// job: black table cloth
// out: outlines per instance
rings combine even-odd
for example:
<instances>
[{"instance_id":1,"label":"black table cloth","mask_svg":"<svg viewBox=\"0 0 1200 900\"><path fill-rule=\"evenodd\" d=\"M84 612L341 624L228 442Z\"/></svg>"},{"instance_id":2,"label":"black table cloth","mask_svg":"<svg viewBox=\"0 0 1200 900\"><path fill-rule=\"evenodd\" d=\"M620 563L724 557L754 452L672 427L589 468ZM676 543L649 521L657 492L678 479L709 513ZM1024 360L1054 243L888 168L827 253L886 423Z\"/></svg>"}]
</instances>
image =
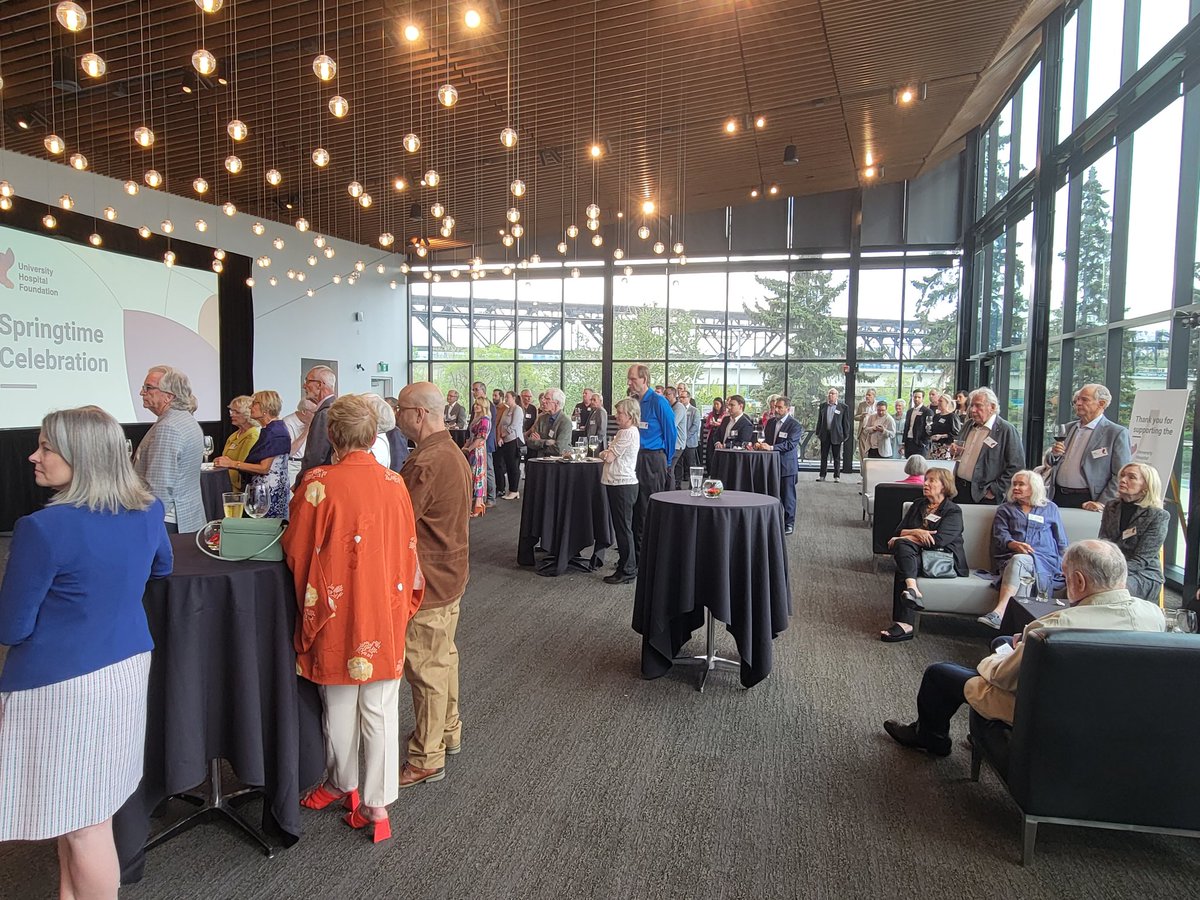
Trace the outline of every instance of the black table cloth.
<instances>
[{"instance_id":1,"label":"black table cloth","mask_svg":"<svg viewBox=\"0 0 1200 900\"><path fill-rule=\"evenodd\" d=\"M569 462L553 458L527 460L517 554L518 564L530 566L535 564L534 547L539 543L555 559L544 574L562 575L574 557L592 547L589 567L594 570L604 564L604 552L614 541L607 496L601 481L602 465L599 461Z\"/></svg>"},{"instance_id":2,"label":"black table cloth","mask_svg":"<svg viewBox=\"0 0 1200 900\"><path fill-rule=\"evenodd\" d=\"M202 503L207 521L219 520L224 518L223 504L223 494L233 490L228 470L223 468L201 471L201 485Z\"/></svg>"},{"instance_id":3,"label":"black table cloth","mask_svg":"<svg viewBox=\"0 0 1200 900\"><path fill-rule=\"evenodd\" d=\"M772 640L786 628L792 609L783 526L783 509L778 499L755 493L727 491L718 498L692 497L686 490L655 493L650 499L636 586L632 629L642 636L641 670L646 679L664 675L693 631L703 625L705 608L734 635L741 660L741 683L749 688L769 675L773 661Z\"/></svg>"},{"instance_id":4,"label":"black table cloth","mask_svg":"<svg viewBox=\"0 0 1200 900\"><path fill-rule=\"evenodd\" d=\"M470 436L469 429L448 429L449 432L453 440L458 447L462 448Z\"/></svg>"},{"instance_id":5,"label":"black table cloth","mask_svg":"<svg viewBox=\"0 0 1200 900\"><path fill-rule=\"evenodd\" d=\"M751 492L778 498L780 494L780 465L778 455L775 451L716 449L711 467L712 477L719 479L727 491Z\"/></svg>"},{"instance_id":6,"label":"black table cloth","mask_svg":"<svg viewBox=\"0 0 1200 900\"><path fill-rule=\"evenodd\" d=\"M1066 607L1051 600L1038 599L1020 600L1014 598L1007 604L998 634L1005 636L1010 636L1022 633L1026 625L1038 618Z\"/></svg>"},{"instance_id":7,"label":"black table cloth","mask_svg":"<svg viewBox=\"0 0 1200 900\"><path fill-rule=\"evenodd\" d=\"M293 638L296 609L292 576L283 562L231 562L212 559L195 548L194 535L175 535L171 537L175 558L173 575L148 583L143 599L154 644L149 680L146 746L143 780L113 819L123 884L141 879L146 859L142 849L149 833L151 813L163 799L206 782L211 758L225 758L243 783L264 788L262 830L284 847L293 845L301 834L299 791L320 781L325 770L320 704L316 686L297 676Z\"/></svg>"}]
</instances>

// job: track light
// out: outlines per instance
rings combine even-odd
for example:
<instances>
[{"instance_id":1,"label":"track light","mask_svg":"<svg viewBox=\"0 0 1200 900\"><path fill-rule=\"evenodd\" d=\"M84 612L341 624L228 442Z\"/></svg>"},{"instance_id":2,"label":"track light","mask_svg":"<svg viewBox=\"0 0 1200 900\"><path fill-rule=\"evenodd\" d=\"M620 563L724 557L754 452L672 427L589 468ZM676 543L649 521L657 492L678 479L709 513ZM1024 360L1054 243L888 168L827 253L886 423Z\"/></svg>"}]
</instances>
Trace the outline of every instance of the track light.
<instances>
[{"instance_id":1,"label":"track light","mask_svg":"<svg viewBox=\"0 0 1200 900\"><path fill-rule=\"evenodd\" d=\"M921 84L904 86L893 89L892 94L892 101L895 105L904 106L909 106L916 102L920 102L927 99L927 83L919 83Z\"/></svg>"},{"instance_id":2,"label":"track light","mask_svg":"<svg viewBox=\"0 0 1200 900\"><path fill-rule=\"evenodd\" d=\"M798 158L797 145L793 144L789 144L785 146L782 163L784 165L793 166L798 164Z\"/></svg>"}]
</instances>

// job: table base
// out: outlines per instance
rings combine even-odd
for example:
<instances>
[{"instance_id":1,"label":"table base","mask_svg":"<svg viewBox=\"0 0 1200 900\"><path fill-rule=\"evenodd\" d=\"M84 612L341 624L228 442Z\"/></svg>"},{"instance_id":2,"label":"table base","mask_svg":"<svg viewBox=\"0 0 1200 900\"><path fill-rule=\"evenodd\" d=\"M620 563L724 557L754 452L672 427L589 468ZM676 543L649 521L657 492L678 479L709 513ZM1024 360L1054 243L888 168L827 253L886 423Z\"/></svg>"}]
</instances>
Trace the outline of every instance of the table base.
<instances>
[{"instance_id":1,"label":"table base","mask_svg":"<svg viewBox=\"0 0 1200 900\"><path fill-rule=\"evenodd\" d=\"M146 843L144 850L148 851L212 818L223 817L231 821L260 846L267 858L274 858L274 849L264 834L247 822L232 805L233 800L246 799L263 792L261 788L250 787L227 794L223 793L219 759L212 759L210 763L209 783L210 789L207 796L190 793L173 795L197 807L193 812L155 836Z\"/></svg>"},{"instance_id":2,"label":"table base","mask_svg":"<svg viewBox=\"0 0 1200 900\"><path fill-rule=\"evenodd\" d=\"M704 655L685 657L674 657L672 662L678 664L700 666L701 671L697 687L697 692L703 692L708 674L716 668L720 668L740 672L741 662L720 657L715 654L715 619L708 608L705 609L706 647Z\"/></svg>"}]
</instances>

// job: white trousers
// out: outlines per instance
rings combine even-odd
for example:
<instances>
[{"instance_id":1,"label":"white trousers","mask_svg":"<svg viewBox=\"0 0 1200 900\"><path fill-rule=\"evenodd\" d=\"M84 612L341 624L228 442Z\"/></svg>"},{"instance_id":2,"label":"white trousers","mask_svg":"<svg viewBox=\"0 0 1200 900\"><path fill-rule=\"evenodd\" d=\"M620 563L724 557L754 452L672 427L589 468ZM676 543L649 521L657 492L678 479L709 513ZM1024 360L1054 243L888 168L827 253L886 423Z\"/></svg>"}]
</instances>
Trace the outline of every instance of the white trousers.
<instances>
[{"instance_id":1,"label":"white trousers","mask_svg":"<svg viewBox=\"0 0 1200 900\"><path fill-rule=\"evenodd\" d=\"M400 747L398 701L400 680L396 679L356 685L321 685L324 708L324 726L328 779L337 790L344 791L360 788L361 802L370 807L386 807L397 799L399 787ZM360 783L359 763L360 741L365 755L365 770Z\"/></svg>"}]
</instances>

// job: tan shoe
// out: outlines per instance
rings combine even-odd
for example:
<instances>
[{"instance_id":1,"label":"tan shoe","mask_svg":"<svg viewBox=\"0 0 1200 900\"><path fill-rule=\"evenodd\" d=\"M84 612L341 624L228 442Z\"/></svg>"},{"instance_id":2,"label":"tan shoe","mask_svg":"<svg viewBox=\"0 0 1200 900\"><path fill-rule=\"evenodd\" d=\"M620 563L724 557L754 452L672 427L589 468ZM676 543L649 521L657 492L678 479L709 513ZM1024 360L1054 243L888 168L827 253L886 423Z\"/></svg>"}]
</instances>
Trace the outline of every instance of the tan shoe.
<instances>
[{"instance_id":1,"label":"tan shoe","mask_svg":"<svg viewBox=\"0 0 1200 900\"><path fill-rule=\"evenodd\" d=\"M456 755L460 753L462 749L462 742L460 737L459 742L452 745L446 741L445 746L445 753L448 755Z\"/></svg>"},{"instance_id":2,"label":"tan shoe","mask_svg":"<svg viewBox=\"0 0 1200 900\"><path fill-rule=\"evenodd\" d=\"M403 789L423 783L440 781L445 778L445 768L431 769L418 768L406 762L403 765L399 780L399 787Z\"/></svg>"}]
</instances>

